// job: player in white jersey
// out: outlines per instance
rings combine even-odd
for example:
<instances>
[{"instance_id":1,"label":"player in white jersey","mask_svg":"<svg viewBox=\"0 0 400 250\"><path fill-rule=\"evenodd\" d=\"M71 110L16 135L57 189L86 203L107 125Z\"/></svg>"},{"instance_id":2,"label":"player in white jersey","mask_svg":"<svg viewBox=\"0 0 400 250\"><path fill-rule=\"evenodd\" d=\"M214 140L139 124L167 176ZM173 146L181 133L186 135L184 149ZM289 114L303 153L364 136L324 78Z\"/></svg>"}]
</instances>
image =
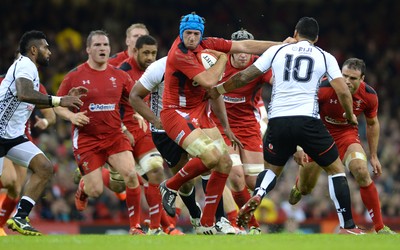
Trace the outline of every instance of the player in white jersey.
<instances>
[{"instance_id":1,"label":"player in white jersey","mask_svg":"<svg viewBox=\"0 0 400 250\"><path fill-rule=\"evenodd\" d=\"M47 66L51 54L45 35L39 31L29 31L24 34L21 39L19 44L19 48L21 55L10 67L0 87L0 176L3 168L4 157L6 157L16 164L29 168L33 173L25 186L23 195L18 204L16 214L6 222L9 228L22 234L29 235L40 235L42 234L30 225L28 216L36 201L38 200L48 181L52 177L53 167L50 161L37 146L36 146L24 136L25 129L25 125L35 106L48 107L61 106L78 108L84 103L79 99L79 95L84 93L84 89L75 89L70 93L78 96L65 96L61 97L48 95L43 94L39 92L39 81L38 66Z\"/></svg>"},{"instance_id":2,"label":"player in white jersey","mask_svg":"<svg viewBox=\"0 0 400 250\"><path fill-rule=\"evenodd\" d=\"M258 175L255 190L252 198L240 209L238 219L239 224L245 224L258 206L265 195L274 188L277 179L290 156L296 152L296 145L301 146L305 152L309 152L314 160L328 173L330 196L336 207L340 223L340 233L364 234L354 223L351 211L350 193L343 165L340 161L337 148L332 138L319 118L317 96L318 90L322 77L326 75L334 88L345 111L345 118L352 124L357 125L357 120L353 113L351 94L342 76L336 59L330 54L313 45L318 39L319 27L315 18L303 17L298 22L295 28L294 36L298 42L293 44L287 44L274 46L269 49L251 66L233 76L224 83L214 88L212 96L214 97L232 90L243 85L272 68L274 78L271 101L268 111L269 123L264 142L264 160L265 170Z\"/></svg>"}]
</instances>

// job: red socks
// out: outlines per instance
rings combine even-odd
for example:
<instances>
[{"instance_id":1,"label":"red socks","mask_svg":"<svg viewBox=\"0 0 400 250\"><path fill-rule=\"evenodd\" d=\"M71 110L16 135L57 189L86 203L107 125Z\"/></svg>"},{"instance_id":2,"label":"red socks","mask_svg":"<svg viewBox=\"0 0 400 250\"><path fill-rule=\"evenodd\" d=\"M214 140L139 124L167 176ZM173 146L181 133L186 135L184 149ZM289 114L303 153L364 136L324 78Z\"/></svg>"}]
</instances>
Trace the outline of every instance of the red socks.
<instances>
[{"instance_id":1,"label":"red socks","mask_svg":"<svg viewBox=\"0 0 400 250\"><path fill-rule=\"evenodd\" d=\"M140 222L141 206L140 207L141 191L140 186L130 189L127 185L126 190L127 197L126 200L126 204L127 206L129 219L130 227L131 228L140 226Z\"/></svg>"},{"instance_id":2,"label":"red socks","mask_svg":"<svg viewBox=\"0 0 400 250\"><path fill-rule=\"evenodd\" d=\"M101 171L102 171L102 177L104 185L105 186L108 188L110 188L110 174L109 170L103 167Z\"/></svg>"},{"instance_id":3,"label":"red socks","mask_svg":"<svg viewBox=\"0 0 400 250\"><path fill-rule=\"evenodd\" d=\"M166 182L166 186L171 189L177 191L181 186L181 185L205 172L209 171L209 170L202 162L199 158L192 158L179 172L172 177Z\"/></svg>"},{"instance_id":4,"label":"red socks","mask_svg":"<svg viewBox=\"0 0 400 250\"><path fill-rule=\"evenodd\" d=\"M203 209L203 214L201 220L201 225L206 226L210 226L214 225L215 219L215 214L224 189L225 184L229 174L219 173L221 172L212 171L209 179L207 184L205 198L205 205Z\"/></svg>"},{"instance_id":5,"label":"red socks","mask_svg":"<svg viewBox=\"0 0 400 250\"><path fill-rule=\"evenodd\" d=\"M379 196L375 185L373 181L369 186L365 187L360 187L360 192L362 200L369 213L374 224L375 230L377 232L383 228L384 226L382 217L381 212L379 197Z\"/></svg>"},{"instance_id":6,"label":"red socks","mask_svg":"<svg viewBox=\"0 0 400 250\"><path fill-rule=\"evenodd\" d=\"M158 185L156 185L148 183L149 184L144 186L144 193L149 207L150 229L155 229L160 227L161 213L162 209L161 200L161 194L158 188Z\"/></svg>"},{"instance_id":7,"label":"red socks","mask_svg":"<svg viewBox=\"0 0 400 250\"><path fill-rule=\"evenodd\" d=\"M14 210L18 202L18 199L11 199L7 194L2 202L0 209L0 228L3 227L10 216L11 214Z\"/></svg>"},{"instance_id":8,"label":"red socks","mask_svg":"<svg viewBox=\"0 0 400 250\"><path fill-rule=\"evenodd\" d=\"M233 197L235 201L239 208L241 208L251 197L249 192L246 187L242 190L237 192L233 191L231 191Z\"/></svg>"}]
</instances>

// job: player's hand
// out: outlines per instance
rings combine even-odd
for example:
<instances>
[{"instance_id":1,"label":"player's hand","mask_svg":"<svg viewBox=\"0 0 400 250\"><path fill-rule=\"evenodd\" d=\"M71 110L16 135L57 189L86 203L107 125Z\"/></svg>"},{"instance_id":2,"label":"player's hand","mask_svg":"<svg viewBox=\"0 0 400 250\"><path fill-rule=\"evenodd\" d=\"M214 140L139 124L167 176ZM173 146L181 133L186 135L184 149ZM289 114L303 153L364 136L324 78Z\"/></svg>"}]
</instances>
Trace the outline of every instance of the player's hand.
<instances>
[{"instance_id":1,"label":"player's hand","mask_svg":"<svg viewBox=\"0 0 400 250\"><path fill-rule=\"evenodd\" d=\"M219 58L220 60L221 56L225 58L223 59L227 60L228 57L227 57L226 53L215 50L209 49L205 49L204 51L208 53L210 53L214 55L218 60Z\"/></svg>"},{"instance_id":2,"label":"player's hand","mask_svg":"<svg viewBox=\"0 0 400 250\"><path fill-rule=\"evenodd\" d=\"M133 118L137 120L140 128L145 132L147 131L148 127L148 125L146 121L140 114L136 113L134 115L133 113Z\"/></svg>"},{"instance_id":3,"label":"player's hand","mask_svg":"<svg viewBox=\"0 0 400 250\"><path fill-rule=\"evenodd\" d=\"M74 96L79 97L86 96L86 95L88 91L89 90L85 87L81 86L77 87L74 87L69 90L68 95L70 96Z\"/></svg>"},{"instance_id":4,"label":"player's hand","mask_svg":"<svg viewBox=\"0 0 400 250\"><path fill-rule=\"evenodd\" d=\"M74 96L67 96L69 95L61 97L60 104L59 106L70 108L73 108L78 109L83 105L83 101L80 100L80 97Z\"/></svg>"},{"instance_id":5,"label":"player's hand","mask_svg":"<svg viewBox=\"0 0 400 250\"><path fill-rule=\"evenodd\" d=\"M214 99L218 99L220 95L221 94L217 91L216 87L214 87L212 88L207 90L207 94L209 98Z\"/></svg>"},{"instance_id":6,"label":"player's hand","mask_svg":"<svg viewBox=\"0 0 400 250\"><path fill-rule=\"evenodd\" d=\"M347 119L348 123L354 125L358 125L358 122L357 118L354 113L350 116L349 116L345 113L343 113L343 117Z\"/></svg>"},{"instance_id":7,"label":"player's hand","mask_svg":"<svg viewBox=\"0 0 400 250\"><path fill-rule=\"evenodd\" d=\"M71 123L75 125L80 127L85 125L89 124L90 120L90 119L87 115L86 117L87 111L82 111L84 112L79 112L74 114L72 118L70 119Z\"/></svg>"},{"instance_id":8,"label":"player's hand","mask_svg":"<svg viewBox=\"0 0 400 250\"><path fill-rule=\"evenodd\" d=\"M294 43L298 42L295 38L291 37L287 37L283 42L284 43Z\"/></svg>"},{"instance_id":9,"label":"player's hand","mask_svg":"<svg viewBox=\"0 0 400 250\"><path fill-rule=\"evenodd\" d=\"M127 136L133 148L135 145L135 141L134 136L128 131L130 130L125 130L123 133Z\"/></svg>"},{"instance_id":10,"label":"player's hand","mask_svg":"<svg viewBox=\"0 0 400 250\"><path fill-rule=\"evenodd\" d=\"M375 176L381 176L382 172L382 167L380 161L375 157L371 157L370 162L371 165L373 169L373 174L374 172Z\"/></svg>"},{"instance_id":11,"label":"player's hand","mask_svg":"<svg viewBox=\"0 0 400 250\"><path fill-rule=\"evenodd\" d=\"M48 127L49 123L46 118L40 118L39 116L35 115L35 122L34 127L39 128L39 129L44 130Z\"/></svg>"},{"instance_id":12,"label":"player's hand","mask_svg":"<svg viewBox=\"0 0 400 250\"><path fill-rule=\"evenodd\" d=\"M297 164L301 166L305 166L305 164L309 162L308 157L308 155L302 150L298 150L293 156L293 158Z\"/></svg>"},{"instance_id":13,"label":"player's hand","mask_svg":"<svg viewBox=\"0 0 400 250\"><path fill-rule=\"evenodd\" d=\"M234 149L235 150L240 147L240 148L244 148L243 144L240 141L234 134L231 130L230 128L225 128L224 131L225 135L227 136L231 143L231 145Z\"/></svg>"},{"instance_id":14,"label":"player's hand","mask_svg":"<svg viewBox=\"0 0 400 250\"><path fill-rule=\"evenodd\" d=\"M163 129L163 127L160 119L157 117L155 121L152 123L155 128L159 129Z\"/></svg>"}]
</instances>

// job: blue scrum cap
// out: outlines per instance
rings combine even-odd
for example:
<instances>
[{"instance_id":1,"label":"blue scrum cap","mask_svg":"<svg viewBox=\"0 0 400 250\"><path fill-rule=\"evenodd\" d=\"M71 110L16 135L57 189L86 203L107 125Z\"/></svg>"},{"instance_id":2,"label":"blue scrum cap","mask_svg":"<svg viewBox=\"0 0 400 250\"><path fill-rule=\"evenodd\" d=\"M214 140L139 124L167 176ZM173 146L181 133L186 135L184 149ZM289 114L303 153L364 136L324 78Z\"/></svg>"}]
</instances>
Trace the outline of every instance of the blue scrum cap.
<instances>
[{"instance_id":1,"label":"blue scrum cap","mask_svg":"<svg viewBox=\"0 0 400 250\"><path fill-rule=\"evenodd\" d=\"M201 17L194 12L193 12L190 14L186 15L181 18L180 25L180 32L179 34L182 41L183 39L183 33L184 31L189 29L192 30L199 30L203 37L204 31L204 27L205 19L202 17Z\"/></svg>"},{"instance_id":2,"label":"blue scrum cap","mask_svg":"<svg viewBox=\"0 0 400 250\"><path fill-rule=\"evenodd\" d=\"M254 40L254 36L250 33L244 29L243 28L241 29L240 30L233 33L232 32L231 39L232 40Z\"/></svg>"}]
</instances>

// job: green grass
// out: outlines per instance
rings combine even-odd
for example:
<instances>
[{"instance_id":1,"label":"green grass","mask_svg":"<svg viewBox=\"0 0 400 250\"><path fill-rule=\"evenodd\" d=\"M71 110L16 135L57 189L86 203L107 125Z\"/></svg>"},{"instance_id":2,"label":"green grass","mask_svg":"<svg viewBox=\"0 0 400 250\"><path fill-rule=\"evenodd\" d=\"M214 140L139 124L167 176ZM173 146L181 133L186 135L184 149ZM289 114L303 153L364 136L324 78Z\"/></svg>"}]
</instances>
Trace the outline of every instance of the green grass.
<instances>
[{"instance_id":1,"label":"green grass","mask_svg":"<svg viewBox=\"0 0 400 250\"><path fill-rule=\"evenodd\" d=\"M377 250L396 249L400 249L400 235L370 235L356 236L350 235L316 234L303 235L295 234L262 234L264 235L246 236L199 236L195 235L175 236L139 236L117 235L50 235L39 237L30 237L15 235L4 237L0 237L0 250L11 250L92 250L90 249L99 250L137 250L141 249L156 250L166 250L170 249L175 250L183 249L188 250L255 250L259 249L268 250L272 250L276 249L281 250L310 250L314 249L323 250L327 249L354 250L365 250L372 249Z\"/></svg>"}]
</instances>

